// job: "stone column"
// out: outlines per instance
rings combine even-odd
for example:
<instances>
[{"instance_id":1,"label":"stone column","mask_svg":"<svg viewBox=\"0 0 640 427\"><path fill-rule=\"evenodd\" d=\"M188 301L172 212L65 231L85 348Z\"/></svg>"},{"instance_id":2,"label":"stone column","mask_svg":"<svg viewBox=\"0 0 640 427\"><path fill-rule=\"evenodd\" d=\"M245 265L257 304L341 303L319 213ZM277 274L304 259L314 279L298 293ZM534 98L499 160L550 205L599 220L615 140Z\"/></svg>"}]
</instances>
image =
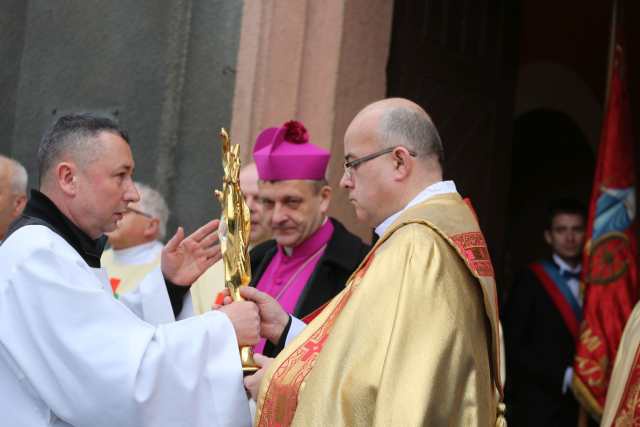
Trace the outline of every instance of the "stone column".
<instances>
[{"instance_id":1,"label":"stone column","mask_svg":"<svg viewBox=\"0 0 640 427\"><path fill-rule=\"evenodd\" d=\"M390 41L393 2L388 0L246 0L244 5L231 128L233 141L241 145L243 161L249 160L256 136L262 128L281 124L290 119L302 120L309 130L312 142L331 150L332 155L327 178L335 190L330 212L366 240L370 237L370 230L357 224L345 192L338 187L343 163L342 139L347 126L356 113L368 103L384 97L386 92L386 70Z\"/></svg>"}]
</instances>

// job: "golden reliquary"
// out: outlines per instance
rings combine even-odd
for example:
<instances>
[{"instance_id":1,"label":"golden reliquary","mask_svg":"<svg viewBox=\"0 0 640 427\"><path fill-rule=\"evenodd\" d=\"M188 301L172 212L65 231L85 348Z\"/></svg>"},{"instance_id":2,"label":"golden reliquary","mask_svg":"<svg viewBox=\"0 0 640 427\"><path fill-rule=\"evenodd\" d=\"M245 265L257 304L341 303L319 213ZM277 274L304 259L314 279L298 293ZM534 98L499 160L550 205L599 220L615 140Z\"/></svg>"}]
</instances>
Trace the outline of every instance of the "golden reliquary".
<instances>
[{"instance_id":1,"label":"golden reliquary","mask_svg":"<svg viewBox=\"0 0 640 427\"><path fill-rule=\"evenodd\" d=\"M220 134L222 145L222 159L224 174L222 191L216 190L215 193L222 207L221 219L218 232L225 271L225 285L228 289L234 301L244 300L239 293L240 286L247 286L251 279L251 271L249 254L250 218L250 212L242 194L239 183L239 176L241 165L239 154L239 144L232 145L228 134L223 127ZM258 367L253 359L253 352L250 346L240 347L240 355L244 374L257 371Z\"/></svg>"}]
</instances>

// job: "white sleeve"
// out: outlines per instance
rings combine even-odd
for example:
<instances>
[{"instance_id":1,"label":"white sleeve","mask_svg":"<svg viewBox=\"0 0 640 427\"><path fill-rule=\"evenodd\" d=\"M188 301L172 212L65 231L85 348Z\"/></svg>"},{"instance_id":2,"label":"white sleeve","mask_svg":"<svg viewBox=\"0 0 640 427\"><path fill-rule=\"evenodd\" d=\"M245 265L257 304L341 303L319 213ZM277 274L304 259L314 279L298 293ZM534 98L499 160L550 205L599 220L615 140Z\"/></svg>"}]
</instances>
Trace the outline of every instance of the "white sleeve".
<instances>
[{"instance_id":1,"label":"white sleeve","mask_svg":"<svg viewBox=\"0 0 640 427\"><path fill-rule=\"evenodd\" d=\"M155 326L165 323L174 322L175 318L166 286L161 270L160 265L146 275L135 290L121 295L119 299L124 304L141 319Z\"/></svg>"},{"instance_id":2,"label":"white sleeve","mask_svg":"<svg viewBox=\"0 0 640 427\"><path fill-rule=\"evenodd\" d=\"M289 344L307 325L301 320L293 316L291 316L292 321L285 342L285 346Z\"/></svg>"},{"instance_id":3,"label":"white sleeve","mask_svg":"<svg viewBox=\"0 0 640 427\"><path fill-rule=\"evenodd\" d=\"M141 320L104 290L100 282L85 264L40 247L2 275L0 286L0 368L9 366L9 377L14 384L20 384L45 404L56 417L71 425L103 427L236 426L251 426L249 407L244 388L236 338L232 324L224 313L212 312L181 321L155 327Z\"/></svg>"}]
</instances>

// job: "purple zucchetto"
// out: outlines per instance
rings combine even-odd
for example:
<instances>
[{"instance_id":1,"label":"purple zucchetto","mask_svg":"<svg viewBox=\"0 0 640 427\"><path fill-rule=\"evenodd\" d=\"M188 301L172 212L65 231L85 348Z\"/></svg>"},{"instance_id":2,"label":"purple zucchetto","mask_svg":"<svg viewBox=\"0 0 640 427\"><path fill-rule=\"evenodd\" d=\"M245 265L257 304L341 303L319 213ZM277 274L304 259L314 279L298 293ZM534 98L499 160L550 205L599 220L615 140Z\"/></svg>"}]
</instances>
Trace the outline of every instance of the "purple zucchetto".
<instances>
[{"instance_id":1,"label":"purple zucchetto","mask_svg":"<svg viewBox=\"0 0 640 427\"><path fill-rule=\"evenodd\" d=\"M309 135L303 124L297 121L289 121L280 127L268 128L262 131L257 138L253 153L260 180L267 181L298 180L323 180L330 157L330 152L309 142Z\"/></svg>"}]
</instances>

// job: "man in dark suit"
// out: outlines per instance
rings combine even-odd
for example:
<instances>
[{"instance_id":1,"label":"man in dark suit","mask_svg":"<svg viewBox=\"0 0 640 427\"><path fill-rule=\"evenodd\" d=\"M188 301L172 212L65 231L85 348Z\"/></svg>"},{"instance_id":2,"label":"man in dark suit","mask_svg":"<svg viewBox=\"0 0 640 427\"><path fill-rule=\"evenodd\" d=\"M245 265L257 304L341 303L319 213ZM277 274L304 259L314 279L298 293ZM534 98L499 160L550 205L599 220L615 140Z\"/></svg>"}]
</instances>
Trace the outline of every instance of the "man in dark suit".
<instances>
[{"instance_id":1,"label":"man in dark suit","mask_svg":"<svg viewBox=\"0 0 640 427\"><path fill-rule=\"evenodd\" d=\"M507 374L506 390L507 416L509 423L516 426L576 426L579 406L571 391L572 369L576 341L582 313L582 304L579 286L579 276L581 269L581 257L585 236L585 209L578 201L563 198L553 203L550 208L544 237L552 251L551 257L531 264L517 276L503 311L503 320Z\"/></svg>"},{"instance_id":2,"label":"man in dark suit","mask_svg":"<svg viewBox=\"0 0 640 427\"><path fill-rule=\"evenodd\" d=\"M325 178L325 174L330 155L328 151L309 142L309 134L300 122L290 121L281 126L264 130L257 138L254 155L259 177L259 191L265 221L271 230L274 239L257 246L251 250L252 270L252 285L276 299L286 311L303 320L310 318L314 312L342 290L350 275L357 267L370 248L337 221L327 216L332 190ZM274 354L267 348L266 354Z\"/></svg>"}]
</instances>

